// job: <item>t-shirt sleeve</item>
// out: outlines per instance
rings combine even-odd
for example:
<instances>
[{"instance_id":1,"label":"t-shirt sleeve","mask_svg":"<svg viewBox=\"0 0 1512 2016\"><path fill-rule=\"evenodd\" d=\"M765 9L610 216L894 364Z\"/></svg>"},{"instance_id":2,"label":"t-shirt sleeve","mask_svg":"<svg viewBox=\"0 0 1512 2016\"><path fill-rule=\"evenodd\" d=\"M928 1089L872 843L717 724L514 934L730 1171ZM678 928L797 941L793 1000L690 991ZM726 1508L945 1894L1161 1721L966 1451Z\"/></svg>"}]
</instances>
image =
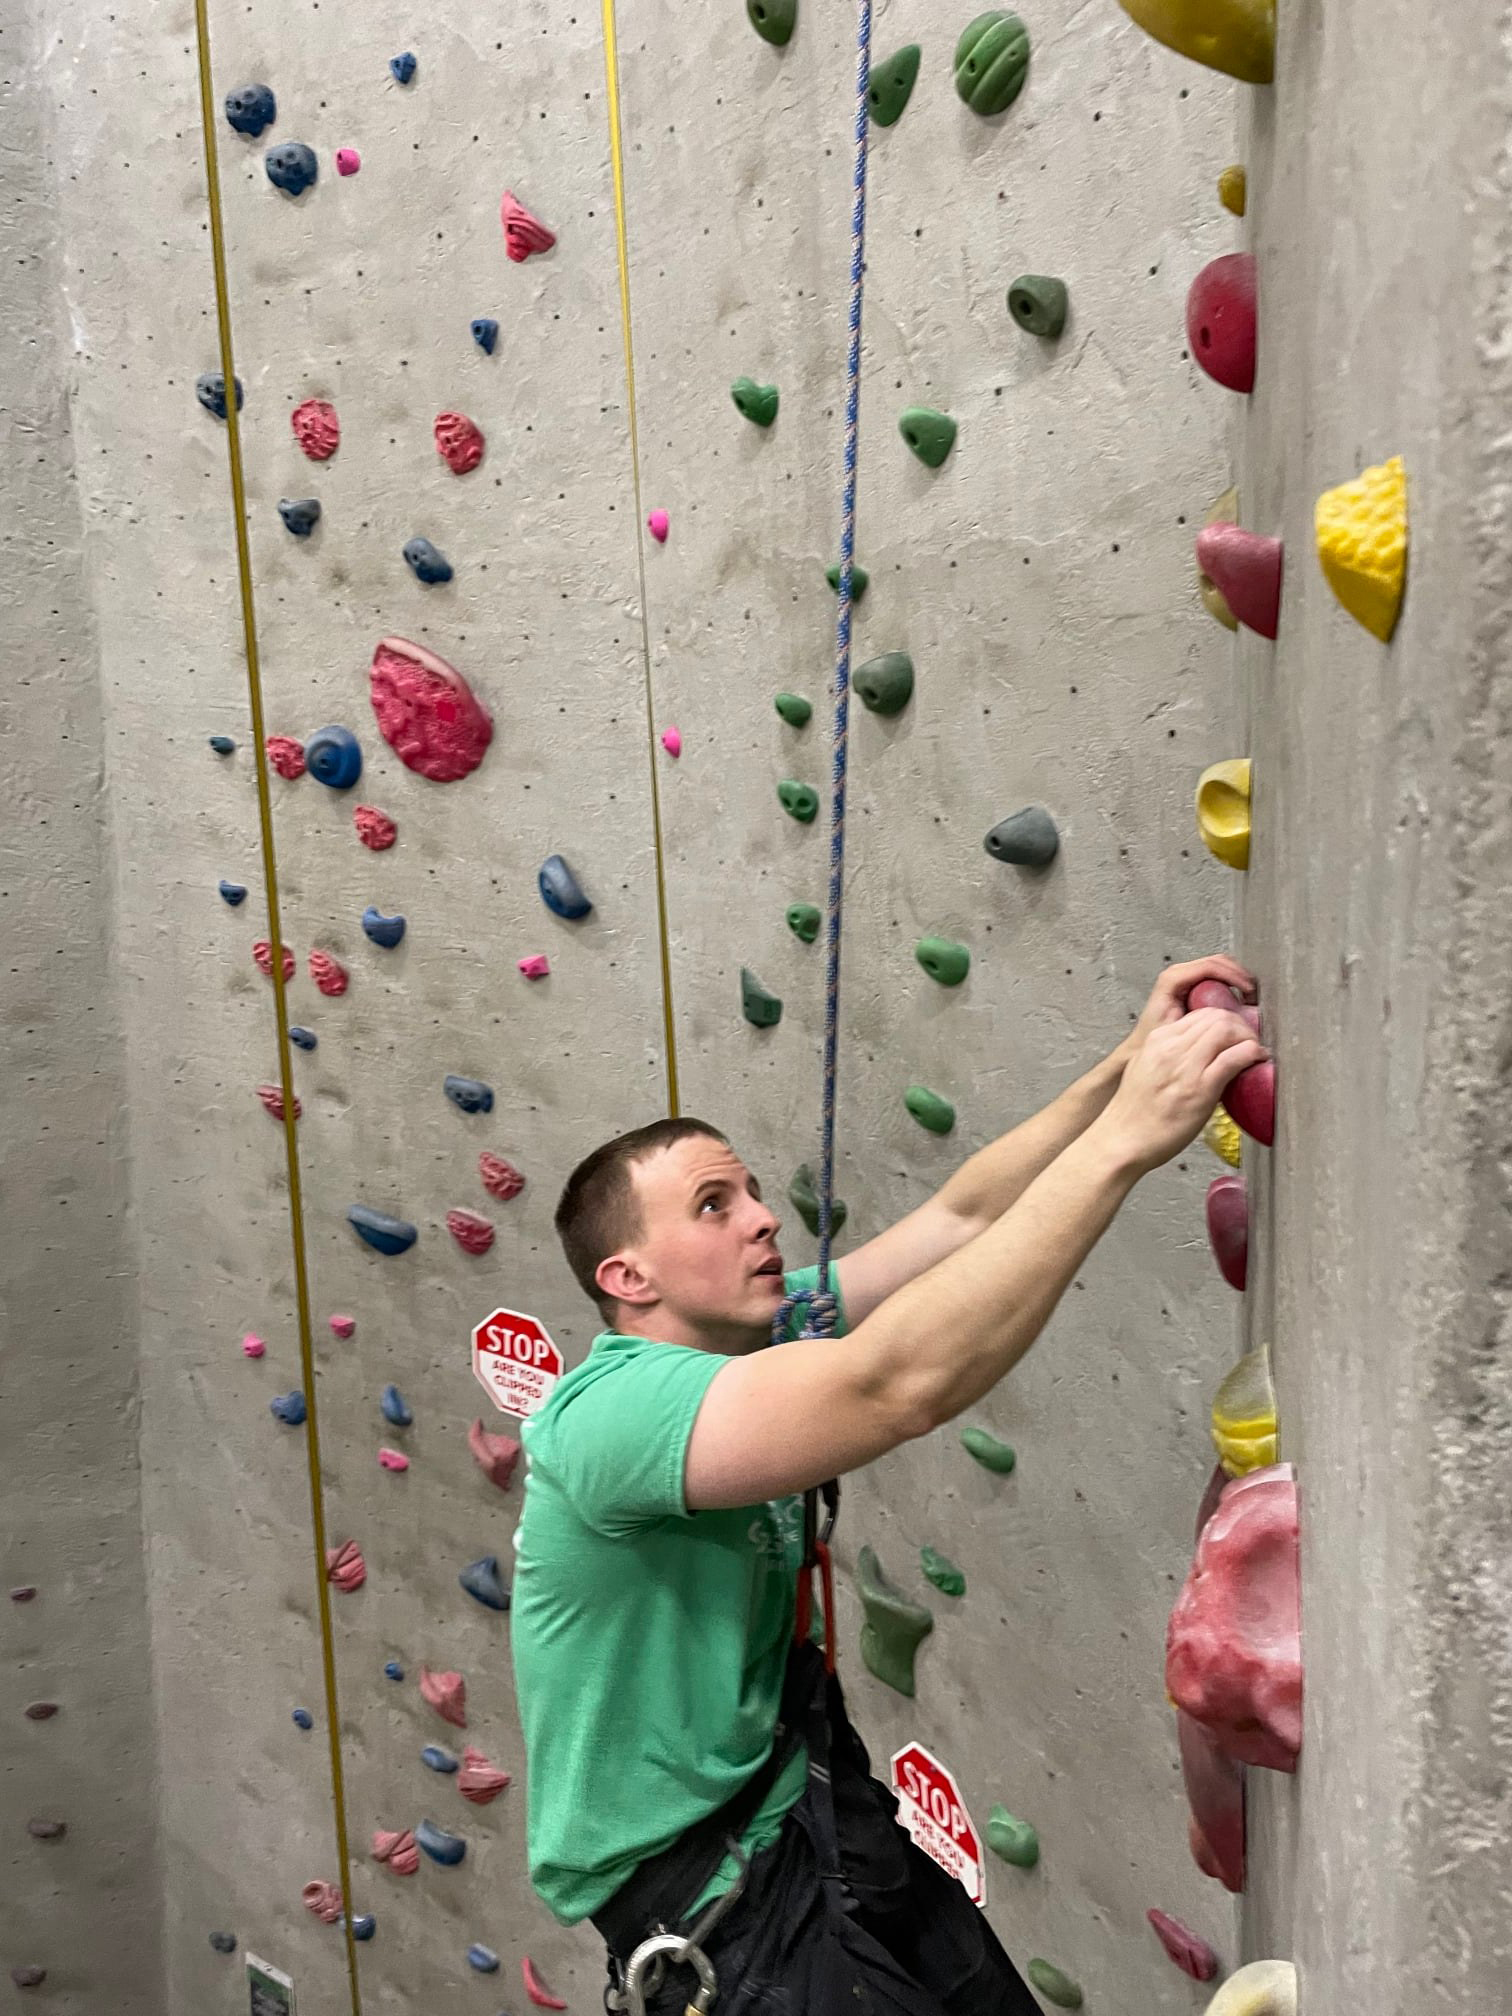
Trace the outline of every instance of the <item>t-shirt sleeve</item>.
<instances>
[{"instance_id":1,"label":"t-shirt sleeve","mask_svg":"<svg viewBox=\"0 0 1512 2016\"><path fill-rule=\"evenodd\" d=\"M578 1515L593 1529L612 1537L664 1519L689 1517L684 1493L686 1456L694 1422L709 1384L730 1359L723 1355L679 1347L656 1346L623 1357L573 1395L553 1417L551 1459Z\"/></svg>"},{"instance_id":2,"label":"t-shirt sleeve","mask_svg":"<svg viewBox=\"0 0 1512 2016\"><path fill-rule=\"evenodd\" d=\"M789 1273L785 1277L785 1292L790 1295L815 1292L818 1287L818 1266L812 1265ZM832 1260L830 1271L831 1291L836 1299L836 1326L833 1335L842 1336L846 1334L848 1326L838 1271ZM802 1333L802 1311L795 1311L787 1322L784 1341L795 1341Z\"/></svg>"}]
</instances>

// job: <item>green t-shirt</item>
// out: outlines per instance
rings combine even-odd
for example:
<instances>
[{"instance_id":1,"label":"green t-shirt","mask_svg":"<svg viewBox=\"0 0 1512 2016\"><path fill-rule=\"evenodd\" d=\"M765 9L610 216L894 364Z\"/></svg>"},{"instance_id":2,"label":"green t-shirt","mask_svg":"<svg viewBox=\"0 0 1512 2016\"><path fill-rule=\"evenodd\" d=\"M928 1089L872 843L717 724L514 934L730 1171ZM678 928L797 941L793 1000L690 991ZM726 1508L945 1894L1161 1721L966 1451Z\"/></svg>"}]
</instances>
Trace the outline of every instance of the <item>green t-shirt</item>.
<instances>
[{"instance_id":1,"label":"green t-shirt","mask_svg":"<svg viewBox=\"0 0 1512 2016\"><path fill-rule=\"evenodd\" d=\"M770 1755L793 1620L802 1545L802 1497L689 1514L684 1501L685 1457L698 1407L727 1356L605 1332L521 1431L527 1467L510 1612L514 1670L528 1765L528 1860L533 1885L558 1918L572 1924L593 1913L645 1861L727 1800ZM748 1854L770 1844L805 1785L807 1760L800 1752L784 1770L742 1840ZM729 1887L734 1865L727 1863L696 1903ZM815 1287L815 1268L788 1275L788 1292Z\"/></svg>"}]
</instances>

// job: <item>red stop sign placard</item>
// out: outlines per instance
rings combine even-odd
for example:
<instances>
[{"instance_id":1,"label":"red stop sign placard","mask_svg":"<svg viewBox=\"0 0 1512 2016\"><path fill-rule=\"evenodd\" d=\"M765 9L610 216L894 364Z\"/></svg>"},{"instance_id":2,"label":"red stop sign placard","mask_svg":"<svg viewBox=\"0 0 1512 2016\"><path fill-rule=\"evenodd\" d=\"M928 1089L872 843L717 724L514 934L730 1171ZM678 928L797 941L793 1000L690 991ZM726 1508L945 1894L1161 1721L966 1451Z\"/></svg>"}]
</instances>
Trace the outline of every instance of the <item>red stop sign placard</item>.
<instances>
[{"instance_id":1,"label":"red stop sign placard","mask_svg":"<svg viewBox=\"0 0 1512 2016\"><path fill-rule=\"evenodd\" d=\"M474 1373L500 1410L523 1420L543 1406L564 1370L564 1357L540 1321L531 1315L500 1308L491 1313L472 1331L472 1361Z\"/></svg>"},{"instance_id":2,"label":"red stop sign placard","mask_svg":"<svg viewBox=\"0 0 1512 2016\"><path fill-rule=\"evenodd\" d=\"M986 1906L985 1872L981 1841L952 1773L918 1743L909 1743L891 1758L892 1784L899 1801L897 1819L919 1847L962 1884L976 1905Z\"/></svg>"}]
</instances>

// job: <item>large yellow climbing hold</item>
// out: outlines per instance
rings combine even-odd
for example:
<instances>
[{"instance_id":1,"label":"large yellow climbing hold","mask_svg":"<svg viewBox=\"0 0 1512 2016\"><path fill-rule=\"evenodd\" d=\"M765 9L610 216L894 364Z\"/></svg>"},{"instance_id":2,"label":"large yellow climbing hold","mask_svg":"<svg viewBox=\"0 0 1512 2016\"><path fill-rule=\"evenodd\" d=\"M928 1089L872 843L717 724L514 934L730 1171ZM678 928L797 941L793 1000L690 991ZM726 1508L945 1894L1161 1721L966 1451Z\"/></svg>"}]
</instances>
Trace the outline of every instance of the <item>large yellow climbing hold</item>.
<instances>
[{"instance_id":1,"label":"large yellow climbing hold","mask_svg":"<svg viewBox=\"0 0 1512 2016\"><path fill-rule=\"evenodd\" d=\"M1207 2006L1206 2016L1296 2016L1298 2005L1296 1969L1291 1961L1269 1960L1252 1963L1241 1968L1227 1979Z\"/></svg>"},{"instance_id":2,"label":"large yellow climbing hold","mask_svg":"<svg viewBox=\"0 0 1512 2016\"><path fill-rule=\"evenodd\" d=\"M1405 466L1401 457L1394 457L1383 464L1366 469L1358 479L1323 493L1316 504L1315 523L1317 551L1326 579L1344 608L1383 643L1390 640L1397 622L1405 586L1408 534Z\"/></svg>"},{"instance_id":3,"label":"large yellow climbing hold","mask_svg":"<svg viewBox=\"0 0 1512 2016\"><path fill-rule=\"evenodd\" d=\"M1217 180L1218 195L1223 206L1235 216L1244 217L1247 207L1247 174L1244 165L1234 164L1224 169Z\"/></svg>"},{"instance_id":4,"label":"large yellow climbing hold","mask_svg":"<svg viewBox=\"0 0 1512 2016\"><path fill-rule=\"evenodd\" d=\"M1249 83L1268 84L1274 78L1275 0L1119 0L1128 15L1159 42L1207 66Z\"/></svg>"},{"instance_id":5,"label":"large yellow climbing hold","mask_svg":"<svg viewBox=\"0 0 1512 2016\"><path fill-rule=\"evenodd\" d=\"M1240 871L1249 866L1251 771L1250 759L1233 759L1210 766L1199 779L1196 796L1197 823L1204 843L1219 860Z\"/></svg>"},{"instance_id":6,"label":"large yellow climbing hold","mask_svg":"<svg viewBox=\"0 0 1512 2016\"><path fill-rule=\"evenodd\" d=\"M1233 1169L1241 1167L1242 1147L1242 1131L1220 1102L1203 1129L1202 1138L1206 1146L1220 1159Z\"/></svg>"},{"instance_id":7,"label":"large yellow climbing hold","mask_svg":"<svg viewBox=\"0 0 1512 2016\"><path fill-rule=\"evenodd\" d=\"M1211 1408L1211 1434L1224 1470L1233 1479L1278 1461L1276 1397L1270 1371L1268 1348L1263 1345L1243 1356L1221 1384Z\"/></svg>"}]
</instances>

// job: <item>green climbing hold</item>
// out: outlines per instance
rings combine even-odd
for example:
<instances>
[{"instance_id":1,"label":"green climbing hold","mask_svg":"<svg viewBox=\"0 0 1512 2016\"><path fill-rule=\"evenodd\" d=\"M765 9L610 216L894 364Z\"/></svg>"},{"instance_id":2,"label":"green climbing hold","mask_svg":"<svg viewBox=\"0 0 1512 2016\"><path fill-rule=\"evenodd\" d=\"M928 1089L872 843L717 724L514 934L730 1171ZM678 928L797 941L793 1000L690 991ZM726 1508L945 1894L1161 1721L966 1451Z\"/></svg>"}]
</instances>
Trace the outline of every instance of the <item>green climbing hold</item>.
<instances>
[{"instance_id":1,"label":"green climbing hold","mask_svg":"<svg viewBox=\"0 0 1512 2016\"><path fill-rule=\"evenodd\" d=\"M749 970L741 968L741 990L742 1010L746 1020L759 1029L774 1027L781 1021L783 1006L781 999L770 993Z\"/></svg>"},{"instance_id":2,"label":"green climbing hold","mask_svg":"<svg viewBox=\"0 0 1512 2016\"><path fill-rule=\"evenodd\" d=\"M958 40L954 60L956 92L971 109L986 118L1005 111L1019 95L1025 80L1030 56L1030 33L1016 14L994 9L975 18Z\"/></svg>"},{"instance_id":3,"label":"green climbing hold","mask_svg":"<svg viewBox=\"0 0 1512 2016\"><path fill-rule=\"evenodd\" d=\"M817 1186L811 1165L804 1162L796 1171L789 1185L788 1196L810 1233L817 1237L820 1231L820 1203ZM847 1206L842 1199L836 1197L831 1200L831 1236L838 1235L848 1216Z\"/></svg>"},{"instance_id":4,"label":"green climbing hold","mask_svg":"<svg viewBox=\"0 0 1512 2016\"><path fill-rule=\"evenodd\" d=\"M1031 1958L1027 1965L1027 1972L1031 1983L1045 1998L1057 2007L1074 2010L1083 2007L1083 1992L1078 1983L1053 1964L1040 1958Z\"/></svg>"},{"instance_id":5,"label":"green climbing hold","mask_svg":"<svg viewBox=\"0 0 1512 2016\"><path fill-rule=\"evenodd\" d=\"M807 725L812 715L812 704L801 696L784 692L777 695L774 703L776 710L784 721L794 728L801 728Z\"/></svg>"},{"instance_id":6,"label":"green climbing hold","mask_svg":"<svg viewBox=\"0 0 1512 2016\"><path fill-rule=\"evenodd\" d=\"M895 651L882 654L861 665L854 675L853 684L864 705L872 712L886 716L899 713L912 697L914 682L914 666L907 652Z\"/></svg>"},{"instance_id":7,"label":"green climbing hold","mask_svg":"<svg viewBox=\"0 0 1512 2016\"><path fill-rule=\"evenodd\" d=\"M763 40L774 46L783 47L789 42L796 26L797 0L747 0L747 12L752 25Z\"/></svg>"},{"instance_id":8,"label":"green climbing hold","mask_svg":"<svg viewBox=\"0 0 1512 2016\"><path fill-rule=\"evenodd\" d=\"M860 1639L863 1662L875 1676L905 1696L913 1697L916 1692L914 1661L918 1646L933 1629L933 1616L927 1608L912 1601L886 1577L871 1546L863 1545L857 1559L857 1574L865 1618Z\"/></svg>"},{"instance_id":9,"label":"green climbing hold","mask_svg":"<svg viewBox=\"0 0 1512 2016\"><path fill-rule=\"evenodd\" d=\"M885 127L896 123L907 105L919 71L922 50L918 44L909 44L881 63L872 67L869 80L868 99L870 116L874 124Z\"/></svg>"},{"instance_id":10,"label":"green climbing hold","mask_svg":"<svg viewBox=\"0 0 1512 2016\"><path fill-rule=\"evenodd\" d=\"M1027 274L1018 277L1008 288L1007 304L1010 315L1023 330L1036 336L1053 339L1060 336L1064 328L1068 310L1068 291L1064 282L1055 277Z\"/></svg>"},{"instance_id":11,"label":"green climbing hold","mask_svg":"<svg viewBox=\"0 0 1512 2016\"><path fill-rule=\"evenodd\" d=\"M953 418L934 409L917 407L906 409L899 418L899 431L906 444L919 460L932 469L939 468L950 454L957 434L957 423Z\"/></svg>"},{"instance_id":12,"label":"green climbing hold","mask_svg":"<svg viewBox=\"0 0 1512 2016\"><path fill-rule=\"evenodd\" d=\"M864 597L869 581L868 571L858 563L852 562L852 603L858 603ZM837 564L826 569L826 579L834 592L838 595L840 586L840 569Z\"/></svg>"},{"instance_id":13,"label":"green climbing hold","mask_svg":"<svg viewBox=\"0 0 1512 2016\"><path fill-rule=\"evenodd\" d=\"M765 428L770 426L776 418L779 404L779 393L776 385L760 385L746 375L734 380L730 388L732 399L743 416L756 425Z\"/></svg>"},{"instance_id":14,"label":"green climbing hold","mask_svg":"<svg viewBox=\"0 0 1512 2016\"><path fill-rule=\"evenodd\" d=\"M932 937L920 940L915 947L915 957L923 969L940 985L953 987L960 984L966 978L970 965L970 954L967 948L955 941Z\"/></svg>"},{"instance_id":15,"label":"green climbing hold","mask_svg":"<svg viewBox=\"0 0 1512 2016\"><path fill-rule=\"evenodd\" d=\"M794 904L786 911L786 921L789 929L802 941L811 944L816 940L822 919L819 907L809 904Z\"/></svg>"},{"instance_id":16,"label":"green climbing hold","mask_svg":"<svg viewBox=\"0 0 1512 2016\"><path fill-rule=\"evenodd\" d=\"M794 780L782 780L778 786L778 795L783 807L793 818L801 823L812 823L817 814L819 801L816 793L812 787Z\"/></svg>"},{"instance_id":17,"label":"green climbing hold","mask_svg":"<svg viewBox=\"0 0 1512 2016\"><path fill-rule=\"evenodd\" d=\"M921 1550L922 1572L933 1585L947 1595L957 1597L964 1595L966 1588L965 1576L955 1564L932 1547L926 1546Z\"/></svg>"},{"instance_id":18,"label":"green climbing hold","mask_svg":"<svg viewBox=\"0 0 1512 2016\"><path fill-rule=\"evenodd\" d=\"M928 1088L920 1085L911 1085L905 1090L904 1101L908 1112L922 1126L932 1133L944 1135L952 1131L956 1117L955 1108L951 1103Z\"/></svg>"},{"instance_id":19,"label":"green climbing hold","mask_svg":"<svg viewBox=\"0 0 1512 2016\"><path fill-rule=\"evenodd\" d=\"M1027 1870L1037 1866L1040 1848L1037 1832L1030 1823L1016 1819L1000 1804L994 1804L989 1815L987 1834L989 1846L1002 1860L1016 1867Z\"/></svg>"},{"instance_id":20,"label":"green climbing hold","mask_svg":"<svg viewBox=\"0 0 1512 2016\"><path fill-rule=\"evenodd\" d=\"M1016 1453L1013 1447L999 1440L983 1429L969 1425L960 1432L961 1443L972 1457L984 1467L1002 1475L1010 1474L1016 1467Z\"/></svg>"}]
</instances>

